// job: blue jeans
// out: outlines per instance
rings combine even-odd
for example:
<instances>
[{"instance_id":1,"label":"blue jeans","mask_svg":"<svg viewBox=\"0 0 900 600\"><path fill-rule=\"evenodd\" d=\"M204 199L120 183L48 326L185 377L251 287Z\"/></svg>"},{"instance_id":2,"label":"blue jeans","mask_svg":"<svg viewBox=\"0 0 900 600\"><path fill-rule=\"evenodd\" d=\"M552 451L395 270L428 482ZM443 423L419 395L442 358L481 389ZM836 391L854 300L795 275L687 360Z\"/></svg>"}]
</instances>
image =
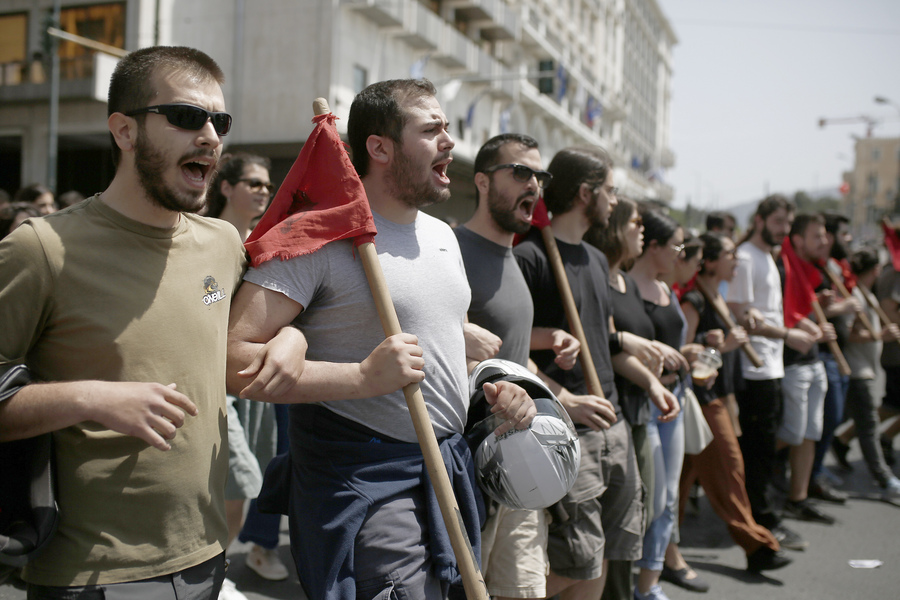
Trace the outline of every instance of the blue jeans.
<instances>
[{"instance_id":1,"label":"blue jeans","mask_svg":"<svg viewBox=\"0 0 900 600\"><path fill-rule=\"evenodd\" d=\"M656 571L662 570L665 553L677 520L678 510L678 494L684 455L684 430L682 412L673 422L661 423L657 420L661 413L654 404L651 411L651 419L647 426L647 436L650 442L654 459L654 496L651 500L648 509L652 509L652 520L644 536L642 558L635 563L641 568ZM675 390L679 403L683 405L683 391L680 383Z\"/></svg>"},{"instance_id":2,"label":"blue jeans","mask_svg":"<svg viewBox=\"0 0 900 600\"><path fill-rule=\"evenodd\" d=\"M258 512L256 499L251 499L245 521L238 538L242 542L252 542L266 549L274 549L278 547L281 515ZM279 404L274 407L277 427L277 454L282 454L289 451L288 423L288 405Z\"/></svg>"},{"instance_id":3,"label":"blue jeans","mask_svg":"<svg viewBox=\"0 0 900 600\"><path fill-rule=\"evenodd\" d=\"M841 375L836 362L832 354L825 352L820 352L820 359L824 362L828 383L828 387L824 403L824 415L823 432L821 438L816 445L815 455L811 479L811 483L821 474L824 457L831 445L836 428L842 423L846 397L849 384L849 377Z\"/></svg>"}]
</instances>

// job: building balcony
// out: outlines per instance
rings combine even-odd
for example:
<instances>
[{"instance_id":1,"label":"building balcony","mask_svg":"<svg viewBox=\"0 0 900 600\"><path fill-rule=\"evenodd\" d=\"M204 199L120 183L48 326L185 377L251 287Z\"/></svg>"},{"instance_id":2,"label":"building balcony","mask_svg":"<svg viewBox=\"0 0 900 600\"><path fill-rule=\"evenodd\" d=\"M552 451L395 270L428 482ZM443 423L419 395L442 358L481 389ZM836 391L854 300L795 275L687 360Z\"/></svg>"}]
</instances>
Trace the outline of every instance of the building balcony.
<instances>
[{"instance_id":1,"label":"building balcony","mask_svg":"<svg viewBox=\"0 0 900 600\"><path fill-rule=\"evenodd\" d=\"M675 165L676 161L676 156L674 152L671 148L662 148L660 156L660 165L664 168L671 168Z\"/></svg>"},{"instance_id":2,"label":"building balcony","mask_svg":"<svg viewBox=\"0 0 900 600\"><path fill-rule=\"evenodd\" d=\"M340 0L343 5L365 16L377 24L381 27L402 26L404 21L407 4L406 0Z\"/></svg>"},{"instance_id":3,"label":"building balcony","mask_svg":"<svg viewBox=\"0 0 900 600\"><path fill-rule=\"evenodd\" d=\"M465 22L470 29L476 30L482 39L493 41L518 39L520 29L518 9L510 7L502 0L446 0L443 5L452 13L455 20Z\"/></svg>"},{"instance_id":4,"label":"building balcony","mask_svg":"<svg viewBox=\"0 0 900 600\"><path fill-rule=\"evenodd\" d=\"M474 45L463 34L450 25L442 22L440 26L437 49L435 53L432 57L432 60L448 68L464 68L468 65L469 59L469 47Z\"/></svg>"},{"instance_id":5,"label":"building balcony","mask_svg":"<svg viewBox=\"0 0 900 600\"><path fill-rule=\"evenodd\" d=\"M406 6L403 30L397 37L416 49L423 50L434 50L438 48L445 23L433 12L418 2L412 1Z\"/></svg>"}]
</instances>

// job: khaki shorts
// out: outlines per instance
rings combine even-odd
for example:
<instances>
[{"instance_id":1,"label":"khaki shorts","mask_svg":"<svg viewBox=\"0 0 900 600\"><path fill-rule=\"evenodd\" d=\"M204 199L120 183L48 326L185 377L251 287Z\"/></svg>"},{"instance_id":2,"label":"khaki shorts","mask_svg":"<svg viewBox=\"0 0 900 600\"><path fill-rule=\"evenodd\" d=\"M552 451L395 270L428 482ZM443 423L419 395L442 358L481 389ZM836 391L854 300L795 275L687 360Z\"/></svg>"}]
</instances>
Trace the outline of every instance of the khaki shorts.
<instances>
[{"instance_id":1,"label":"khaki shorts","mask_svg":"<svg viewBox=\"0 0 900 600\"><path fill-rule=\"evenodd\" d=\"M546 578L549 573L549 566L547 554L548 533L547 516L545 510L517 510L498 504L496 512L489 517L482 532L482 559L484 578L491 596L514 598L546 598Z\"/></svg>"},{"instance_id":2,"label":"khaki shorts","mask_svg":"<svg viewBox=\"0 0 900 600\"><path fill-rule=\"evenodd\" d=\"M632 561L641 558L643 530L643 514L642 489L629 426L621 419L608 430L597 432L591 431L580 433L581 459L578 477L571 491L559 502L548 509L550 516L548 551L551 569L558 575L579 580L589 580L602 576L603 559Z\"/></svg>"}]
</instances>

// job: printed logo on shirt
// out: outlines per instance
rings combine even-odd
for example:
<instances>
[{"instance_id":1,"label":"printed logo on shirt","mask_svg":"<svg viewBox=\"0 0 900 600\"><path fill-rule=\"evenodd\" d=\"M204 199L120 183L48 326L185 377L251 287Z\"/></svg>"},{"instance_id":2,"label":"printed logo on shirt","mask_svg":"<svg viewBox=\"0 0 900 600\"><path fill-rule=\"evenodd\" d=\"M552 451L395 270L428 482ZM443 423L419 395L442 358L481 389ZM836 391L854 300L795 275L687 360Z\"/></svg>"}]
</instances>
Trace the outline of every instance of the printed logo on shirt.
<instances>
[{"instance_id":1,"label":"printed logo on shirt","mask_svg":"<svg viewBox=\"0 0 900 600\"><path fill-rule=\"evenodd\" d=\"M215 278L211 276L206 276L203 283L205 293L203 297L203 302L208 306L221 300L225 299L227 295L224 290L220 290Z\"/></svg>"}]
</instances>

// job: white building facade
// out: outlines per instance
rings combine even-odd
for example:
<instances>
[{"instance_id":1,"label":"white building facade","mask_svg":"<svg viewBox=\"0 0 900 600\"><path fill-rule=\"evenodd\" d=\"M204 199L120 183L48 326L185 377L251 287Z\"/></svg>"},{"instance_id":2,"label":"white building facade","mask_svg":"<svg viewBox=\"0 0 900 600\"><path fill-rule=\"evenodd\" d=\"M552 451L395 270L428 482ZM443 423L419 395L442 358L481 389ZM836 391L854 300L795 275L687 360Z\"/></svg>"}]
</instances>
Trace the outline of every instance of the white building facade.
<instances>
[{"instance_id":1,"label":"white building facade","mask_svg":"<svg viewBox=\"0 0 900 600\"><path fill-rule=\"evenodd\" d=\"M93 4L62 0L61 29L128 50L155 44L196 46L210 54L224 69L226 106L236 119L226 147L270 155L276 181L286 173L311 129L312 100L325 96L343 128L353 97L363 86L382 79L423 76L434 82L457 144L451 169L453 201L430 211L442 216L466 219L474 206L471 166L478 148L494 134L519 131L536 137L547 163L557 150L572 145L597 144L611 152L617 167L616 185L632 197L670 201L674 191L665 183L665 170L675 163L669 143L669 115L672 69L671 50L678 40L655 0L177 0L131 0ZM0 188L46 180L48 157L49 87L47 65L39 56L52 0L0 0ZM94 52L66 41L61 47L62 74L59 115L58 192L82 185L85 195L103 189L113 173L107 158L106 104L92 97Z\"/></svg>"}]
</instances>

